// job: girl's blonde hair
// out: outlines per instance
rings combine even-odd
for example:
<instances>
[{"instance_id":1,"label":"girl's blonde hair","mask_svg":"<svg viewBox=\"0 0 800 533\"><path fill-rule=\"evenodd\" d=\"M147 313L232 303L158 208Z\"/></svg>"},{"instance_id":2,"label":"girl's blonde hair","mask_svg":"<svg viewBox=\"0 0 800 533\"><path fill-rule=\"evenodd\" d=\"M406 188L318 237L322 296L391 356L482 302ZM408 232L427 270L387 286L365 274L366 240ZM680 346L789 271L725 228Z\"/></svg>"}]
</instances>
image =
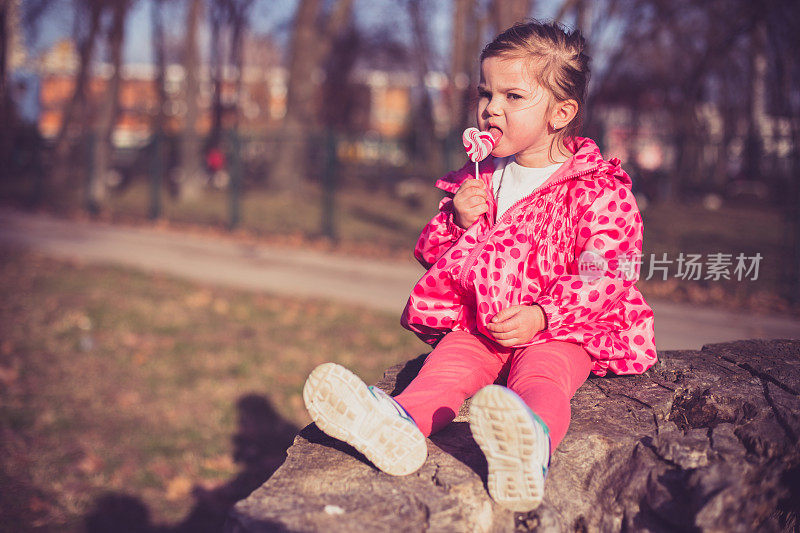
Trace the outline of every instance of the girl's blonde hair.
<instances>
[{"instance_id":1,"label":"girl's blonde hair","mask_svg":"<svg viewBox=\"0 0 800 533\"><path fill-rule=\"evenodd\" d=\"M531 71L537 83L549 91L557 102L573 99L578 103L578 111L574 119L557 133L554 143L560 148L566 139L578 136L584 116L584 109L590 73L590 57L584 53L586 43L579 30L569 30L557 22L541 22L537 20L531 20L524 22L519 22L496 36L494 40L485 46L480 56L480 61L494 57L501 58L530 60Z\"/></svg>"}]
</instances>

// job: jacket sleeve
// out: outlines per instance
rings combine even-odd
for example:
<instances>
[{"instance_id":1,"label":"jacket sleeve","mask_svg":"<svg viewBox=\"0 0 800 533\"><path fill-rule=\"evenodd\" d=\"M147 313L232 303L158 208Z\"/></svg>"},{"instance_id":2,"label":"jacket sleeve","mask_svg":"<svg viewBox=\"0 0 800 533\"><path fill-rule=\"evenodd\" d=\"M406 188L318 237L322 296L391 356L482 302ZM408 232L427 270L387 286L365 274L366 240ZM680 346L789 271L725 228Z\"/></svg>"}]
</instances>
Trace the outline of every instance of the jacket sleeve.
<instances>
[{"instance_id":1,"label":"jacket sleeve","mask_svg":"<svg viewBox=\"0 0 800 533\"><path fill-rule=\"evenodd\" d=\"M440 258L465 231L454 222L453 195L449 194L440 201L439 211L423 229L415 247L414 256L423 266L427 270Z\"/></svg>"},{"instance_id":2,"label":"jacket sleeve","mask_svg":"<svg viewBox=\"0 0 800 533\"><path fill-rule=\"evenodd\" d=\"M427 271L466 231L454 222L454 212L453 199L459 187L470 175L471 164L468 163L461 168L450 172L435 182L436 187L446 192L446 196L439 202L439 211L423 229L415 247L414 255Z\"/></svg>"},{"instance_id":3,"label":"jacket sleeve","mask_svg":"<svg viewBox=\"0 0 800 533\"><path fill-rule=\"evenodd\" d=\"M566 327L571 328L602 318L613 309L639 278L642 244L643 226L641 216L632 193L625 185L617 181L611 181L612 185L603 187L579 219L576 226L575 261L568 266L565 273L554 278L535 302L543 309L550 332Z\"/></svg>"}]
</instances>

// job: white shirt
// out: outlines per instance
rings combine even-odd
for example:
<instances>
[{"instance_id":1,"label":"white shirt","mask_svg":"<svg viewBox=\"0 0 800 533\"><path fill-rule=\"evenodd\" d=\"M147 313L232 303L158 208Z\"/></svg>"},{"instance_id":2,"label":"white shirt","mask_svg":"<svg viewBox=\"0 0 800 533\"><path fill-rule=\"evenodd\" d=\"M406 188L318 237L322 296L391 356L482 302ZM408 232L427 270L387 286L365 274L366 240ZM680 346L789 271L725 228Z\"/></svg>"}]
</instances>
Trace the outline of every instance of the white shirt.
<instances>
[{"instance_id":1,"label":"white shirt","mask_svg":"<svg viewBox=\"0 0 800 533\"><path fill-rule=\"evenodd\" d=\"M525 167L517 164L513 155L505 158L498 158L496 167L492 177L493 192L497 201L498 208L496 218L499 219L503 214L507 210L518 201L532 193L550 177L563 163L559 163L541 168Z\"/></svg>"}]
</instances>

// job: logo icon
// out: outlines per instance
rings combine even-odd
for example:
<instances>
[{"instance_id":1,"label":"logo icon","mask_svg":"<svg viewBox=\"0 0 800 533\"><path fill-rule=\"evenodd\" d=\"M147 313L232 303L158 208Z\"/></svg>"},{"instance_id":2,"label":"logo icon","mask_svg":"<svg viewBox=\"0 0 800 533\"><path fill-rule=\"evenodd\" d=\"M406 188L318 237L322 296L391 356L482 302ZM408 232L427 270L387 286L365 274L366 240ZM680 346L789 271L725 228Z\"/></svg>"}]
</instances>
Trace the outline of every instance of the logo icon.
<instances>
[{"instance_id":1,"label":"logo icon","mask_svg":"<svg viewBox=\"0 0 800 533\"><path fill-rule=\"evenodd\" d=\"M578 266L578 272L581 280L590 283L594 282L603 276L606 271L608 266L606 260L597 252L589 250L584 250L579 257Z\"/></svg>"}]
</instances>

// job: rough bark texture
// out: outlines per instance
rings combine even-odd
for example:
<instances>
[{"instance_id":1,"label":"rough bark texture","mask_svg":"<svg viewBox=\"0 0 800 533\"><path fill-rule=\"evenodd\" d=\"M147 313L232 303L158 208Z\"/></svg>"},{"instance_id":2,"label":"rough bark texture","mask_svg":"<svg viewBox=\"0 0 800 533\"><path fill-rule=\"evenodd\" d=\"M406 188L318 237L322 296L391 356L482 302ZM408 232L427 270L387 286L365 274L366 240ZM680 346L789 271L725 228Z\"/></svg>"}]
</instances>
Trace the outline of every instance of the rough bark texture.
<instances>
[{"instance_id":1,"label":"rough bark texture","mask_svg":"<svg viewBox=\"0 0 800 533\"><path fill-rule=\"evenodd\" d=\"M704 346L701 351L664 351L658 364L642 376L591 378L573 398L573 419L569 432L554 455L546 485L545 501L537 511L515 516L492 503L485 490L486 464L467 427L464 408L454 423L429 440L429 460L413 475L397 478L380 473L351 448L322 434L313 424L299 432L284 464L268 481L235 507L227 524L228 532L293 531L728 531L797 531L800 508L800 341L754 340ZM424 356L389 370L379 386L395 394L417 373Z\"/></svg>"},{"instance_id":2,"label":"rough bark texture","mask_svg":"<svg viewBox=\"0 0 800 533\"><path fill-rule=\"evenodd\" d=\"M187 13L187 25L183 63L185 89L184 93L186 109L180 143L180 159L181 163L179 196L181 200L188 201L195 200L200 197L204 183L202 160L201 138L197 128L200 116L199 100L200 92L200 55L198 39L199 26L202 19L203 2L199 0L191 0Z\"/></svg>"},{"instance_id":3,"label":"rough bark texture","mask_svg":"<svg viewBox=\"0 0 800 533\"><path fill-rule=\"evenodd\" d=\"M83 123L86 114L88 85L91 73L91 66L94 56L96 46L97 36L101 29L101 22L105 9L105 3L99 0L90 0L76 4L80 8L78 12L80 16L88 18L88 27L86 35L81 38L76 34L78 58L79 62L73 85L72 95L63 109L61 120L54 144L55 163L51 177L52 184L57 188L61 188L70 177L70 170L72 166L69 160L75 139L83 130ZM77 134L72 130L78 130Z\"/></svg>"},{"instance_id":4,"label":"rough bark texture","mask_svg":"<svg viewBox=\"0 0 800 533\"><path fill-rule=\"evenodd\" d=\"M530 15L534 4L533 0L494 0L491 5L491 14L496 34L505 30L517 22L527 19Z\"/></svg>"},{"instance_id":5,"label":"rough bark texture","mask_svg":"<svg viewBox=\"0 0 800 533\"><path fill-rule=\"evenodd\" d=\"M114 147L112 138L119 112L119 96L122 77L123 55L123 46L125 39L125 23L130 6L129 0L117 0L111 5L112 21L108 33L107 43L109 47L113 72L104 91L98 112L94 118L95 144L93 152L92 175L89 180L89 207L92 212L97 212L105 201L107 194L107 174L111 170Z\"/></svg>"},{"instance_id":6,"label":"rough bark texture","mask_svg":"<svg viewBox=\"0 0 800 533\"><path fill-rule=\"evenodd\" d=\"M353 0L336 0L327 12L321 8L327 3L319 0L300 0L294 20L290 49L286 112L281 133L282 143L276 157L270 179L272 184L277 190L297 193L308 172L309 148L314 132L320 128L319 113L319 90L325 63L331 52L337 37L341 35L351 20ZM320 19L326 19L322 25Z\"/></svg>"},{"instance_id":7,"label":"rough bark texture","mask_svg":"<svg viewBox=\"0 0 800 533\"><path fill-rule=\"evenodd\" d=\"M478 71L478 59L481 49L481 36L484 32L485 22L485 15L479 11L476 0L455 0L454 6L452 29L453 42L451 50L451 68L450 79L451 87L450 100L451 134L459 138L464 129L474 122L475 111L472 98L477 81Z\"/></svg>"}]
</instances>

